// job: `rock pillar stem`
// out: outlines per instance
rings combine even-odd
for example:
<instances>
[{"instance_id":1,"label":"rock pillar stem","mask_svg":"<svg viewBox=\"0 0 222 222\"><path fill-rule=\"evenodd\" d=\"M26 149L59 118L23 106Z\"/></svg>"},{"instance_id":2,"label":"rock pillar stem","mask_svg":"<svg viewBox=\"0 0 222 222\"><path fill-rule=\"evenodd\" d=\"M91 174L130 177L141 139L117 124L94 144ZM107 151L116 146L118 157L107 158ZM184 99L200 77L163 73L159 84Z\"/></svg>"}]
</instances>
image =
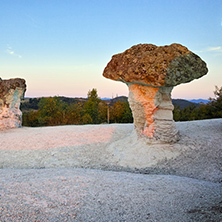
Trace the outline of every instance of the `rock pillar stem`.
<instances>
[{"instance_id":1,"label":"rock pillar stem","mask_svg":"<svg viewBox=\"0 0 222 222\"><path fill-rule=\"evenodd\" d=\"M2 80L0 77L0 130L10 128L22 127L22 113L20 109L20 104L21 100L24 96L24 95L26 88L25 80L24 79L16 78L17 79Z\"/></svg>"},{"instance_id":2,"label":"rock pillar stem","mask_svg":"<svg viewBox=\"0 0 222 222\"><path fill-rule=\"evenodd\" d=\"M148 138L150 142L158 141L161 142L176 142L178 139L178 133L176 129L174 121L172 112L174 107L173 107L171 99L171 95L172 87L165 87L155 88L155 87L132 84L129 87L129 100L130 106L132 110L134 120L134 124L136 132L139 137L144 136Z\"/></svg>"}]
</instances>

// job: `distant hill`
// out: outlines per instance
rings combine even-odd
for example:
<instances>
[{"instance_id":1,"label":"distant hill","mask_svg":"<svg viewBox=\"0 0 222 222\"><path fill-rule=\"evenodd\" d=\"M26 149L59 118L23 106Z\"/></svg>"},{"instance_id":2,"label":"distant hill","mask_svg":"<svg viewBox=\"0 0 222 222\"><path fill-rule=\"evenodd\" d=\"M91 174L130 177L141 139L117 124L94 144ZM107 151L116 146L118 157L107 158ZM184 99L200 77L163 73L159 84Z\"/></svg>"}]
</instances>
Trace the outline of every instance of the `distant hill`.
<instances>
[{"instance_id":1,"label":"distant hill","mask_svg":"<svg viewBox=\"0 0 222 222\"><path fill-rule=\"evenodd\" d=\"M40 98L25 98L25 99L21 101L21 108L22 112L28 112L32 110L35 111L33 110L37 110L39 109L38 104L41 98L44 98L42 97ZM88 99L84 98L77 98L63 97L59 97L61 101L68 104L68 105L73 104L79 103L83 103Z\"/></svg>"},{"instance_id":2,"label":"distant hill","mask_svg":"<svg viewBox=\"0 0 222 222\"><path fill-rule=\"evenodd\" d=\"M173 105L177 105L178 106L182 109L192 104L196 105L194 106L199 106L199 104L194 103L187 100L179 99L172 99L172 101ZM121 97L117 97L112 99L107 99L109 98L103 99L107 102L111 104L112 104L120 100L124 102L127 101L128 101L128 97L124 96L119 96Z\"/></svg>"},{"instance_id":3,"label":"distant hill","mask_svg":"<svg viewBox=\"0 0 222 222\"><path fill-rule=\"evenodd\" d=\"M199 106L199 104L191 102L187 100L181 99L172 99L172 102L174 106L177 105L178 106L182 109L193 104L196 106Z\"/></svg>"},{"instance_id":4,"label":"distant hill","mask_svg":"<svg viewBox=\"0 0 222 222\"><path fill-rule=\"evenodd\" d=\"M120 97L116 97L112 99L105 100L107 103L112 105L113 104L114 104L119 101L124 102L128 101L128 97L124 96L118 96Z\"/></svg>"},{"instance_id":5,"label":"distant hill","mask_svg":"<svg viewBox=\"0 0 222 222\"><path fill-rule=\"evenodd\" d=\"M102 98L100 99L102 100L106 100L104 101L109 100L111 99L107 97L106 97Z\"/></svg>"},{"instance_id":6,"label":"distant hill","mask_svg":"<svg viewBox=\"0 0 222 222\"><path fill-rule=\"evenodd\" d=\"M190 102L195 103L202 103L206 104L210 102L210 100L200 99L192 99L194 100L189 100Z\"/></svg>"},{"instance_id":7,"label":"distant hill","mask_svg":"<svg viewBox=\"0 0 222 222\"><path fill-rule=\"evenodd\" d=\"M22 100L21 103L20 108L22 112L27 112L37 110L39 109L38 104L41 98L26 98Z\"/></svg>"},{"instance_id":8,"label":"distant hill","mask_svg":"<svg viewBox=\"0 0 222 222\"><path fill-rule=\"evenodd\" d=\"M37 110L39 109L38 104L41 98L25 98L21 103L21 108L22 112L27 112L33 110ZM210 102L207 100L201 100L203 99L196 100L192 100L190 101L182 99L172 99L172 102L174 106L176 105L180 107L182 109L192 104L196 105L194 106L199 106L201 102L202 103ZM88 99L86 98L79 98L63 97L59 97L63 103L64 102L68 104L68 105L78 103L82 103L82 104ZM120 96L112 99L108 98L103 98L101 99L111 105L115 104L116 102L121 101L125 102L128 101L128 97L124 96ZM192 102L193 101L195 102Z\"/></svg>"},{"instance_id":9,"label":"distant hill","mask_svg":"<svg viewBox=\"0 0 222 222\"><path fill-rule=\"evenodd\" d=\"M80 103L78 102L83 103L88 99L86 98L79 98L75 97L77 98L65 97L58 97L62 100L61 101L66 103L70 105L71 104Z\"/></svg>"}]
</instances>

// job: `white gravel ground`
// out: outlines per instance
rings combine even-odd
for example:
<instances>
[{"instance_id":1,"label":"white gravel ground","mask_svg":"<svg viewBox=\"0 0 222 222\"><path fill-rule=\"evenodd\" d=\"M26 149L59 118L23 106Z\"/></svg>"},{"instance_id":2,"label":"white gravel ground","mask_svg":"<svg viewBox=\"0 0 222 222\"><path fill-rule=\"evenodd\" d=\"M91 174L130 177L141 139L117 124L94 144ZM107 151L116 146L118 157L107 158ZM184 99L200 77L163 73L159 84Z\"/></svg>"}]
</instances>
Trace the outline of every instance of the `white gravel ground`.
<instances>
[{"instance_id":1,"label":"white gravel ground","mask_svg":"<svg viewBox=\"0 0 222 222\"><path fill-rule=\"evenodd\" d=\"M167 144L149 145L143 140L138 141L133 131L133 124L94 125L82 126L66 126L35 128L26 128L14 129L0 132L0 221L185 221L222 221L222 191L221 187L222 177L221 171L222 153L222 118L213 120L208 120L176 123L181 135L181 140L175 144Z\"/></svg>"}]
</instances>

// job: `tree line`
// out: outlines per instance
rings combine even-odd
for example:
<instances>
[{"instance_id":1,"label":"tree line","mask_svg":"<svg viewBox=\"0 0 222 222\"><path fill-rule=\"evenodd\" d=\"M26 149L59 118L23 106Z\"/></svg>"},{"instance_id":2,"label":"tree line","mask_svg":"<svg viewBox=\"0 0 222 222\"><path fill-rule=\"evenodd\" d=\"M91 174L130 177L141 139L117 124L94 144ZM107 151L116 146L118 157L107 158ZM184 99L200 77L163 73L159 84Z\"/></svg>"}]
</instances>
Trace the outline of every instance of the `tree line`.
<instances>
[{"instance_id":1,"label":"tree line","mask_svg":"<svg viewBox=\"0 0 222 222\"><path fill-rule=\"evenodd\" d=\"M202 104L198 106L197 106L194 104L192 104L182 109L179 106L175 105L174 108L173 114L175 122L176 121L187 121L198 120L207 119L218 118L222 118L222 87L220 88L216 86L215 89L214 94L215 98L209 98L210 102L206 104Z\"/></svg>"},{"instance_id":2,"label":"tree line","mask_svg":"<svg viewBox=\"0 0 222 222\"><path fill-rule=\"evenodd\" d=\"M133 121L132 113L127 100L110 101L108 102L101 100L98 96L96 89L92 89L87 93L88 98L80 100L73 100L73 103L70 103L59 97L44 97L38 100L37 98L31 99L30 103L33 109L34 110L28 111L23 111L23 126L30 126L34 127L39 126L71 125L74 124L78 125L85 124L89 124L114 123L132 123ZM22 110L27 109L28 104L22 104ZM37 108L36 105L37 100L38 101Z\"/></svg>"},{"instance_id":3,"label":"tree line","mask_svg":"<svg viewBox=\"0 0 222 222\"><path fill-rule=\"evenodd\" d=\"M87 124L116 123L132 123L133 121L132 113L127 100L114 100L104 101L99 98L96 89L92 89L87 93L88 99L71 99L71 102L64 98L58 97L52 97L37 99L38 98L31 99L29 104L32 108L32 110L26 109L30 111L23 111L23 126L33 126L31 127L42 126L68 125L77 124L75 125ZM210 102L207 104L202 104L198 106L194 104L182 108L178 105L175 104L173 114L175 121L186 121L206 119L217 118L222 118L222 87L220 88L216 87L214 92L215 98L210 98ZM25 110L26 106L29 106L23 104L22 109Z\"/></svg>"}]
</instances>

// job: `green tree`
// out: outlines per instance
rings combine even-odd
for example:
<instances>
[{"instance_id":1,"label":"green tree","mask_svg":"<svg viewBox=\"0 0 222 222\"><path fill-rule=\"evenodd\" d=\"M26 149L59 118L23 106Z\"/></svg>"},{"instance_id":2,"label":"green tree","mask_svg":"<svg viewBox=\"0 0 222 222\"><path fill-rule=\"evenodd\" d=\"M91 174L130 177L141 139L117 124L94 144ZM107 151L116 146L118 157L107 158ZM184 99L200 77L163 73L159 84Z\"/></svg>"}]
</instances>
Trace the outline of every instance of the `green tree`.
<instances>
[{"instance_id":1,"label":"green tree","mask_svg":"<svg viewBox=\"0 0 222 222\"><path fill-rule=\"evenodd\" d=\"M214 92L215 98L210 98L210 102L207 104L203 104L198 107L197 107L193 104L189 106L184 108L185 109L180 109L180 107L176 106L175 107L173 112L175 121L183 121L198 120L205 119L218 118L222 118L222 87L220 88L216 86Z\"/></svg>"},{"instance_id":2,"label":"green tree","mask_svg":"<svg viewBox=\"0 0 222 222\"><path fill-rule=\"evenodd\" d=\"M132 113L128 102L122 101L119 100L111 106L110 111L110 121L116 123L132 123L133 121Z\"/></svg>"},{"instance_id":3,"label":"green tree","mask_svg":"<svg viewBox=\"0 0 222 222\"><path fill-rule=\"evenodd\" d=\"M38 111L30 111L32 112L27 112L23 113L22 117L23 119L23 126L27 126L36 127L40 126L38 119L39 113Z\"/></svg>"},{"instance_id":4,"label":"green tree","mask_svg":"<svg viewBox=\"0 0 222 222\"><path fill-rule=\"evenodd\" d=\"M91 117L87 112L82 118L83 124L92 124L93 123L93 119Z\"/></svg>"},{"instance_id":5,"label":"green tree","mask_svg":"<svg viewBox=\"0 0 222 222\"><path fill-rule=\"evenodd\" d=\"M181 110L179 106L178 105L174 105L173 115L173 119L176 121L180 121L181 117Z\"/></svg>"},{"instance_id":6,"label":"green tree","mask_svg":"<svg viewBox=\"0 0 222 222\"><path fill-rule=\"evenodd\" d=\"M124 112L123 117L121 122L124 123L133 123L133 119L132 112L129 105L128 100L127 102L123 102Z\"/></svg>"},{"instance_id":7,"label":"green tree","mask_svg":"<svg viewBox=\"0 0 222 222\"><path fill-rule=\"evenodd\" d=\"M101 101L98 106L99 110L98 119L99 123L107 123L108 120L106 119L108 118L107 115L108 109L108 105L105 101Z\"/></svg>"},{"instance_id":8,"label":"green tree","mask_svg":"<svg viewBox=\"0 0 222 222\"><path fill-rule=\"evenodd\" d=\"M220 88L216 86L215 85L215 90L214 92L215 98L210 98L211 102L208 104L210 105L212 110L212 114L213 118L221 118L222 116L222 87Z\"/></svg>"},{"instance_id":9,"label":"green tree","mask_svg":"<svg viewBox=\"0 0 222 222\"><path fill-rule=\"evenodd\" d=\"M71 125L72 124L82 124L83 109L81 104L79 103L75 103L77 104L72 104L69 106L68 107L66 112L67 124Z\"/></svg>"},{"instance_id":10,"label":"green tree","mask_svg":"<svg viewBox=\"0 0 222 222\"><path fill-rule=\"evenodd\" d=\"M118 101L112 106L111 113L111 118L112 122L116 123L120 123L122 118L123 118L124 112L123 102L119 101Z\"/></svg>"},{"instance_id":11,"label":"green tree","mask_svg":"<svg viewBox=\"0 0 222 222\"><path fill-rule=\"evenodd\" d=\"M84 110L85 114L87 114L91 117L94 124L100 123L99 122L99 104L101 101L102 100L98 97L97 90L93 88L90 92L89 90L87 97L88 95L88 99L85 103L84 106Z\"/></svg>"},{"instance_id":12,"label":"green tree","mask_svg":"<svg viewBox=\"0 0 222 222\"><path fill-rule=\"evenodd\" d=\"M42 125L59 125L64 124L65 120L65 105L60 101L59 97L49 97L47 98L41 98L41 99L38 105L39 105L39 123Z\"/></svg>"}]
</instances>

